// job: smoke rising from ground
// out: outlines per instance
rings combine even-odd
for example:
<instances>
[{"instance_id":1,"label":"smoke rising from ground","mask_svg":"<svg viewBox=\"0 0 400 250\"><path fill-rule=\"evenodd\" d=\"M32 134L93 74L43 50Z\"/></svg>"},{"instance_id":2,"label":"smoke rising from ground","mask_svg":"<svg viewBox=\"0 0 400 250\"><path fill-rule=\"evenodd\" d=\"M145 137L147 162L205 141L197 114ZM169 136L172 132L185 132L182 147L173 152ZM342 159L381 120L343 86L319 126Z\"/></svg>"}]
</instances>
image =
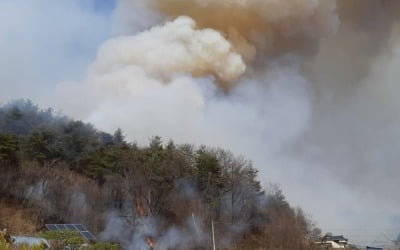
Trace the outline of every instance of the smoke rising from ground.
<instances>
[{"instance_id":1,"label":"smoke rising from ground","mask_svg":"<svg viewBox=\"0 0 400 250\"><path fill-rule=\"evenodd\" d=\"M147 250L149 247L145 239L150 235L158 235L157 240L156 249L162 250L173 249L184 249L207 245L209 241L208 228L207 229L207 235L203 229L204 225L194 217L188 218L185 224L179 227L175 226L168 228L161 229L157 219L153 218L136 219L135 230L133 230L127 219L122 218L115 212L109 212L105 230L100 236L102 240L111 241L117 241L121 243L125 249Z\"/></svg>"}]
</instances>

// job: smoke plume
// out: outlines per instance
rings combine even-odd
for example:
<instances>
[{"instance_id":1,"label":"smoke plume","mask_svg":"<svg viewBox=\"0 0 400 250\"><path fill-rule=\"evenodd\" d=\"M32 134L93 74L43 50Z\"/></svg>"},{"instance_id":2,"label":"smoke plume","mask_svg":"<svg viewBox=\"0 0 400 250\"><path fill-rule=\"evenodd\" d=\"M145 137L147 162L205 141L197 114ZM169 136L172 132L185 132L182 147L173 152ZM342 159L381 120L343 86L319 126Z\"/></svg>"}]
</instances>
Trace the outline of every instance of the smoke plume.
<instances>
[{"instance_id":1,"label":"smoke plume","mask_svg":"<svg viewBox=\"0 0 400 250\"><path fill-rule=\"evenodd\" d=\"M161 27L155 27L147 31L134 36L116 38L111 40L104 44L100 50L96 62L92 65L91 72L94 76L104 75L113 73L112 71L119 70L130 67L136 67L142 70L147 74L159 80L169 81L174 75L181 73L186 73L196 76L214 75L224 82L231 82L238 79L244 72L246 67L240 55L234 52L230 43L225 39L221 33L211 29L197 29L196 24L190 17L180 17L175 20L167 23Z\"/></svg>"},{"instance_id":2,"label":"smoke plume","mask_svg":"<svg viewBox=\"0 0 400 250\"><path fill-rule=\"evenodd\" d=\"M191 17L197 22L200 27L212 28L223 33L233 45L236 50L249 60L254 59L256 49L263 58L265 54L272 55L281 55L293 51L312 50L320 35L327 34L334 32L338 25L338 18L335 12L335 3L332 1L316 1L312 0L300 1L294 1L290 0L278 1L248 0L244 1L234 0L217 1L213 0L202 1L194 0L185 1L175 0L151 0L146 2L148 6L159 11L169 18L175 18L181 15L186 15Z\"/></svg>"}]
</instances>

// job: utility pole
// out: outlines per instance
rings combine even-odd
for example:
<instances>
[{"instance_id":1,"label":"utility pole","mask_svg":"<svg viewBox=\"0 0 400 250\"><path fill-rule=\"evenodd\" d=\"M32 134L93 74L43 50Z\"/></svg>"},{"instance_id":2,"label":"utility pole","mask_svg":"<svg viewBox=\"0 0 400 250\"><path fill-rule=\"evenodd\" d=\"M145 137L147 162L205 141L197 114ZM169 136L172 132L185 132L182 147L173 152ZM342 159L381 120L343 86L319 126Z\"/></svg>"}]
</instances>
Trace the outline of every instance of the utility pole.
<instances>
[{"instance_id":1,"label":"utility pole","mask_svg":"<svg viewBox=\"0 0 400 250\"><path fill-rule=\"evenodd\" d=\"M214 227L214 223L212 219L212 234L213 246L213 250L216 250L215 237Z\"/></svg>"}]
</instances>

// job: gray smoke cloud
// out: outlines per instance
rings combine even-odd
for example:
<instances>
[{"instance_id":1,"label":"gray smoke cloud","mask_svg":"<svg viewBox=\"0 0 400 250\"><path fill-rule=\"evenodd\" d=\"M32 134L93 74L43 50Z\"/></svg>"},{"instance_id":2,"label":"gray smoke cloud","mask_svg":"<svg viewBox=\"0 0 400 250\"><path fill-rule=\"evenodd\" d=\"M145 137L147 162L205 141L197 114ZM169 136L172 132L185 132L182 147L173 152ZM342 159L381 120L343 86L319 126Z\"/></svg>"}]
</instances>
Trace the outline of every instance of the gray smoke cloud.
<instances>
[{"instance_id":1,"label":"gray smoke cloud","mask_svg":"<svg viewBox=\"0 0 400 250\"><path fill-rule=\"evenodd\" d=\"M251 159L260 171L262 181L279 182L290 202L303 207L325 231L344 234L354 241L368 243L359 234L359 229L400 228L400 200L394 193L400 186L398 180L397 153L399 146L400 123L398 106L400 50L399 2L395 0L280 1L238 0L219 1L137 0L119 0L112 16L114 37L100 45L96 58L87 68L85 77L77 82L66 79L57 85L53 98L40 99L72 116L92 122L101 129L111 132L121 126L130 139L144 145L153 134L183 142L220 146Z\"/></svg>"},{"instance_id":2,"label":"gray smoke cloud","mask_svg":"<svg viewBox=\"0 0 400 250\"><path fill-rule=\"evenodd\" d=\"M321 206L326 210L319 220L320 224L333 231L354 235L353 239L360 242L371 241L371 237L364 238L365 234L362 230L371 230L378 240L389 241L385 236L379 236L379 230L388 230L393 237L393 231L399 228L399 209L400 201L394 192L400 186L397 180L398 171L396 153L399 143L397 139L399 132L398 88L397 80L399 76L399 14L400 6L398 1L338 1L341 24L336 35L321 40L319 52L311 62L306 66L310 77L313 91L312 116L309 126L303 135L285 151L293 161L289 164L296 168L311 174L302 180L312 187L317 187L316 191L308 193L312 214L317 214ZM314 199L320 199L321 195L329 197L330 201L316 203ZM301 198L296 198L300 204Z\"/></svg>"}]
</instances>

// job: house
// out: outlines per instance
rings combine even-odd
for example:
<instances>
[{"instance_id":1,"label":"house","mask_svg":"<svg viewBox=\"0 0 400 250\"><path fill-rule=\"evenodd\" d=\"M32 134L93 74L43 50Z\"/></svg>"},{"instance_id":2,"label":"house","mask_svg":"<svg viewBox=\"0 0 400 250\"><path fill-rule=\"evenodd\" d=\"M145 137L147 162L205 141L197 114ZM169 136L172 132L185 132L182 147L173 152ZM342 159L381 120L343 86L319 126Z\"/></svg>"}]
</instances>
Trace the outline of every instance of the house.
<instances>
[{"instance_id":1,"label":"house","mask_svg":"<svg viewBox=\"0 0 400 250\"><path fill-rule=\"evenodd\" d=\"M345 249L348 245L348 239L344 237L343 236L343 235L338 236L334 236L330 234L327 234L323 237L322 237L321 241L314 243L321 246L329 247L333 249Z\"/></svg>"}]
</instances>

